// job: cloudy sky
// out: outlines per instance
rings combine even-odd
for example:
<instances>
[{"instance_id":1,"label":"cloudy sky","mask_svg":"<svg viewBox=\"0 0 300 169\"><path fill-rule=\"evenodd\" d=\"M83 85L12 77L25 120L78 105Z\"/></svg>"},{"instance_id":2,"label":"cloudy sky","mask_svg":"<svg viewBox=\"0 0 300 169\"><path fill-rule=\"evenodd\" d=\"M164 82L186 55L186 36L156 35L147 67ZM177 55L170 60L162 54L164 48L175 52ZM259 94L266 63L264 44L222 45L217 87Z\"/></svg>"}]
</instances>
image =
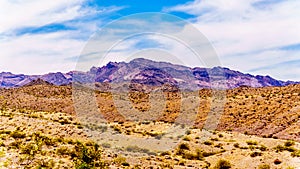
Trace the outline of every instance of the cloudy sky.
<instances>
[{"instance_id":1,"label":"cloudy sky","mask_svg":"<svg viewBox=\"0 0 300 169\"><path fill-rule=\"evenodd\" d=\"M132 0L61 0L57 1L25 0L0 0L0 45L1 53L0 72L5 71L28 74L41 74L60 71L65 72L75 69L78 58L84 54L85 47L90 38L109 23L128 15L143 12L161 12L175 15L186 20L195 27L210 41L219 57L222 66L248 73L255 74L270 75L278 79L287 80L300 80L300 0L198 0L192 1L180 0L172 1L154 0L150 1ZM155 45L167 44L169 53L173 52L182 55L182 60L188 60L189 53L175 45L166 38L152 36L143 42L134 38L118 46L113 54L115 60L123 60L124 55L128 55L128 51L132 51ZM182 31L188 26L183 25Z\"/></svg>"}]
</instances>

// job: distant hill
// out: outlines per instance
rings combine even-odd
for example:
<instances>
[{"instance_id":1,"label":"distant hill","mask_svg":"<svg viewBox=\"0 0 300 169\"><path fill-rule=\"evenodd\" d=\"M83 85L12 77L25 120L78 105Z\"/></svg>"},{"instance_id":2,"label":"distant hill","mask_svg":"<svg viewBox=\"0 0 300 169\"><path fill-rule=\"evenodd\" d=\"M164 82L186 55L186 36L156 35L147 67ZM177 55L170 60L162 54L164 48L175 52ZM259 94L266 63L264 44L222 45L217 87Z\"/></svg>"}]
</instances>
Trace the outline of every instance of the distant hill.
<instances>
[{"instance_id":1,"label":"distant hill","mask_svg":"<svg viewBox=\"0 0 300 169\"><path fill-rule=\"evenodd\" d=\"M182 89L195 90L203 88L210 88L213 84L226 84L227 88L236 88L242 86L256 87L277 86L285 86L291 84L296 84L299 82L286 81L288 82L277 80L269 76L264 76L247 74L221 67L207 68L202 68L198 67L192 68L180 65L177 65L165 62L159 62L141 58L132 60L128 63L122 62L110 62L106 65L102 67L93 67L87 72L82 72L72 71L64 74L60 72L54 73L50 73L43 75L35 75L13 74L9 72L4 72L0 73L0 87L10 88L23 86L39 78L42 80L58 86L63 85L67 85L71 83L73 79L81 83L100 82L120 83L129 82L136 82L151 85L160 85L168 83L178 86Z\"/></svg>"},{"instance_id":2,"label":"distant hill","mask_svg":"<svg viewBox=\"0 0 300 169\"><path fill-rule=\"evenodd\" d=\"M33 80L30 82L24 85L24 86L28 86L43 85L53 85L53 84L43 80L39 78L34 80Z\"/></svg>"}]
</instances>

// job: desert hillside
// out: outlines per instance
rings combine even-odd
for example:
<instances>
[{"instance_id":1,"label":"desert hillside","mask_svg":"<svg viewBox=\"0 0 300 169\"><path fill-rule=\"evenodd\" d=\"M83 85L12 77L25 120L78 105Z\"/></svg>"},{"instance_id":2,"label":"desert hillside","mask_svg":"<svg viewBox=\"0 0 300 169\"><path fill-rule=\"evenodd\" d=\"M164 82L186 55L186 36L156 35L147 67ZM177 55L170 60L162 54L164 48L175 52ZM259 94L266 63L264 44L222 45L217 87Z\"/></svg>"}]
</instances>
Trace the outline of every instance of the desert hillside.
<instances>
[{"instance_id":1,"label":"desert hillside","mask_svg":"<svg viewBox=\"0 0 300 169\"><path fill-rule=\"evenodd\" d=\"M226 102L224 108L224 112L218 125L218 130L223 131L234 131L246 134L271 138L292 139L300 142L300 123L299 119L300 115L299 107L300 97L300 85L290 85L283 87L272 87L256 88L244 87L228 90L226 93ZM0 89L0 106L1 110L10 110L22 112L32 111L61 112L71 115L75 115L72 98L72 86L33 85L24 87L8 89ZM100 111L108 121L123 121L127 118L122 117L116 106L112 100L112 94L108 92L98 92L94 95L97 97L97 103ZM198 128L202 128L208 114L211 110L211 90L204 89L199 91L198 95L200 99L197 107L182 107L188 111L194 111L198 114L195 125ZM181 97L177 92L170 92L166 95L166 107L160 120L168 122L172 122L180 110L179 102L184 96ZM132 102L135 108L142 112L148 110L150 105L148 104L149 98L146 93L129 93ZM127 93L121 93L119 97L128 97Z\"/></svg>"},{"instance_id":2,"label":"desert hillside","mask_svg":"<svg viewBox=\"0 0 300 169\"><path fill-rule=\"evenodd\" d=\"M162 104L152 105L148 103L152 99L163 99L157 95L151 96L144 92L134 91L127 93L112 94L106 90L98 91L87 89L88 93L96 97L97 109L88 109L90 100L83 97L82 102L77 103L87 114L87 119L92 119L100 113L107 122L99 124L84 120L76 114L72 99L83 95L72 95L72 86L57 86L50 84L39 83L18 88L0 89L0 118L1 124L0 139L0 165L4 168L30 168L34 167L45 168L147 168L151 167L168 168L248 168L256 168L260 169L269 168L293 168L300 167L300 137L299 120L300 114L298 107L300 96L300 85L292 85L284 87L272 87L256 88L242 87L226 91L226 103L216 131L201 131L211 109L212 91L205 89L195 92L186 92L180 93L175 90L166 90L163 94L165 98L165 107L157 120L136 122L127 119L133 114L128 113L135 109L139 111L138 117L146 117L149 110L155 112ZM191 112L196 114L195 123L187 128L175 122L181 112ZM166 130L173 125L177 129L184 128L186 132L179 135L167 135ZM148 147L131 142L135 139L152 140ZM173 143L174 147L163 151L154 149L164 145L166 140L166 144ZM123 108L121 113L118 108L128 102L134 107ZM119 98L118 106L112 98ZM205 132L210 133L209 137L203 137ZM181 101L185 103L183 107L179 107ZM194 102L196 95L199 102Z\"/></svg>"}]
</instances>

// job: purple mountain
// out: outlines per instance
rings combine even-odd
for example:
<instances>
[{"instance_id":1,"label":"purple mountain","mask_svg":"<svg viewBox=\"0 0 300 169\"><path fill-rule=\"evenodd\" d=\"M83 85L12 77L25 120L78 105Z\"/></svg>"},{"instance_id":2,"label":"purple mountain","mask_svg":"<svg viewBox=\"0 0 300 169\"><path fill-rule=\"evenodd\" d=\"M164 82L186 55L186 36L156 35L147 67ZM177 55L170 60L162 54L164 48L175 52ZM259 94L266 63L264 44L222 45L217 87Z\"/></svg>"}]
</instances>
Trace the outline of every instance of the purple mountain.
<instances>
[{"instance_id":1,"label":"purple mountain","mask_svg":"<svg viewBox=\"0 0 300 169\"><path fill-rule=\"evenodd\" d=\"M180 65L177 65L165 62L159 62L140 58L132 60L128 63L122 62L110 62L106 65L102 67L93 67L87 72L82 72L74 71L64 74L59 72L42 75L33 75L13 74L9 72L4 72L0 73L0 87L4 88L18 87L23 86L35 80L40 79L51 84L58 85L67 85L73 82L71 80L82 83L102 82L119 83L138 83L157 86L158 85L169 84L178 86L182 89L195 90L203 88L209 88L214 84L226 84L227 88L234 88L242 86L256 87L275 86L285 86L291 84L297 84L298 82L287 81L287 82L274 79L269 76L261 76L259 75L255 76L248 74L244 74L240 72L221 67L207 68L199 68L201 67L192 68Z\"/></svg>"}]
</instances>

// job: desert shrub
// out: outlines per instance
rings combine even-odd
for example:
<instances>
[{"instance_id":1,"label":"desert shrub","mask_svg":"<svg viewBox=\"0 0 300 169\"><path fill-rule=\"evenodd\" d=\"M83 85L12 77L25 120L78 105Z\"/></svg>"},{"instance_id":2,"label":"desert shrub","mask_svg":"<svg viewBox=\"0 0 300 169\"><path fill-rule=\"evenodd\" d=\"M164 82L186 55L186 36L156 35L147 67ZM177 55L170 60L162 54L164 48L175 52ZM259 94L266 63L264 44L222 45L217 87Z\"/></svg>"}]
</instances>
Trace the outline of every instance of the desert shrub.
<instances>
[{"instance_id":1,"label":"desert shrub","mask_svg":"<svg viewBox=\"0 0 300 169\"><path fill-rule=\"evenodd\" d=\"M281 145L278 145L275 147L274 148L276 152L281 152L285 150L285 147Z\"/></svg>"},{"instance_id":2,"label":"desert shrub","mask_svg":"<svg viewBox=\"0 0 300 169\"><path fill-rule=\"evenodd\" d=\"M186 136L182 139L185 141L190 141L192 139L190 137Z\"/></svg>"},{"instance_id":3,"label":"desert shrub","mask_svg":"<svg viewBox=\"0 0 300 169\"><path fill-rule=\"evenodd\" d=\"M293 146L294 144L295 146L295 142L291 140L289 140L285 142L284 145L284 146L289 147Z\"/></svg>"},{"instance_id":4,"label":"desert shrub","mask_svg":"<svg viewBox=\"0 0 300 169\"><path fill-rule=\"evenodd\" d=\"M113 160L114 163L119 165L128 166L128 163L126 162L126 158L122 156L119 156L114 159Z\"/></svg>"},{"instance_id":5,"label":"desert shrub","mask_svg":"<svg viewBox=\"0 0 300 169\"><path fill-rule=\"evenodd\" d=\"M0 147L4 147L5 145L3 141L1 139L0 141Z\"/></svg>"},{"instance_id":6,"label":"desert shrub","mask_svg":"<svg viewBox=\"0 0 300 169\"><path fill-rule=\"evenodd\" d=\"M213 145L213 142L209 141L205 141L204 144L207 145Z\"/></svg>"},{"instance_id":7,"label":"desert shrub","mask_svg":"<svg viewBox=\"0 0 300 169\"><path fill-rule=\"evenodd\" d=\"M115 126L113 126L114 131L119 132L117 133L122 133L121 129L119 127Z\"/></svg>"},{"instance_id":8,"label":"desert shrub","mask_svg":"<svg viewBox=\"0 0 300 169\"><path fill-rule=\"evenodd\" d=\"M190 150L190 148L188 144L184 143L183 143L179 145L177 150L176 155L183 155L187 152L186 151Z\"/></svg>"},{"instance_id":9,"label":"desert shrub","mask_svg":"<svg viewBox=\"0 0 300 169\"><path fill-rule=\"evenodd\" d=\"M262 153L260 152L251 152L250 155L252 157L262 156Z\"/></svg>"},{"instance_id":10,"label":"desert shrub","mask_svg":"<svg viewBox=\"0 0 300 169\"><path fill-rule=\"evenodd\" d=\"M289 146L285 146L279 145L273 148L276 150L274 151L279 152L286 151L293 152L298 151L293 147Z\"/></svg>"},{"instance_id":11,"label":"desert shrub","mask_svg":"<svg viewBox=\"0 0 300 169\"><path fill-rule=\"evenodd\" d=\"M11 134L10 132L10 136L16 139L19 138L25 138L26 136L26 134L18 130L13 131Z\"/></svg>"},{"instance_id":12,"label":"desert shrub","mask_svg":"<svg viewBox=\"0 0 300 169\"><path fill-rule=\"evenodd\" d=\"M285 147L285 151L286 150L290 152L294 152L298 150L293 147Z\"/></svg>"},{"instance_id":13,"label":"desert shrub","mask_svg":"<svg viewBox=\"0 0 300 169\"><path fill-rule=\"evenodd\" d=\"M0 134L2 135L3 134L11 134L11 131L7 130L0 130Z\"/></svg>"},{"instance_id":14,"label":"desert shrub","mask_svg":"<svg viewBox=\"0 0 300 169\"><path fill-rule=\"evenodd\" d=\"M211 138L211 141L219 141L219 139L217 138Z\"/></svg>"},{"instance_id":15,"label":"desert shrub","mask_svg":"<svg viewBox=\"0 0 300 169\"><path fill-rule=\"evenodd\" d=\"M22 143L22 141L20 140L16 140L14 141L9 144L9 148L18 149L21 147Z\"/></svg>"},{"instance_id":16,"label":"desert shrub","mask_svg":"<svg viewBox=\"0 0 300 169\"><path fill-rule=\"evenodd\" d=\"M46 136L40 136L43 141L45 144L45 145L52 146L56 145L56 140L50 137Z\"/></svg>"},{"instance_id":17,"label":"desert shrub","mask_svg":"<svg viewBox=\"0 0 300 169\"><path fill-rule=\"evenodd\" d=\"M159 134L155 136L155 139L159 140L165 135L163 134Z\"/></svg>"},{"instance_id":18,"label":"desert shrub","mask_svg":"<svg viewBox=\"0 0 300 169\"><path fill-rule=\"evenodd\" d=\"M293 157L300 157L300 150L299 150L292 152L291 155Z\"/></svg>"},{"instance_id":19,"label":"desert shrub","mask_svg":"<svg viewBox=\"0 0 300 169\"><path fill-rule=\"evenodd\" d=\"M191 152L185 152L182 156L182 158L190 160L202 160L203 158L202 153L200 152L193 153Z\"/></svg>"},{"instance_id":20,"label":"desert shrub","mask_svg":"<svg viewBox=\"0 0 300 169\"><path fill-rule=\"evenodd\" d=\"M233 146L236 148L239 148L239 143L235 143Z\"/></svg>"},{"instance_id":21,"label":"desert shrub","mask_svg":"<svg viewBox=\"0 0 300 169\"><path fill-rule=\"evenodd\" d=\"M224 145L220 143L214 146L214 147L223 149L222 145L223 146Z\"/></svg>"},{"instance_id":22,"label":"desert shrub","mask_svg":"<svg viewBox=\"0 0 300 169\"><path fill-rule=\"evenodd\" d=\"M266 151L268 148L266 146L262 145L258 148L262 151Z\"/></svg>"},{"instance_id":23,"label":"desert shrub","mask_svg":"<svg viewBox=\"0 0 300 169\"><path fill-rule=\"evenodd\" d=\"M249 140L245 142L249 145L257 145L258 144L257 141L256 141Z\"/></svg>"},{"instance_id":24,"label":"desert shrub","mask_svg":"<svg viewBox=\"0 0 300 169\"><path fill-rule=\"evenodd\" d=\"M270 165L266 164L262 164L258 166L258 169L270 169Z\"/></svg>"},{"instance_id":25,"label":"desert shrub","mask_svg":"<svg viewBox=\"0 0 300 169\"><path fill-rule=\"evenodd\" d=\"M228 131L230 132L234 130L232 128L228 128L228 129L225 130Z\"/></svg>"},{"instance_id":26,"label":"desert shrub","mask_svg":"<svg viewBox=\"0 0 300 169\"><path fill-rule=\"evenodd\" d=\"M185 166L186 162L186 160L181 159L178 163L178 165L183 166Z\"/></svg>"},{"instance_id":27,"label":"desert shrub","mask_svg":"<svg viewBox=\"0 0 300 169\"><path fill-rule=\"evenodd\" d=\"M161 152L160 155L160 156L164 156L171 155L171 152L167 151L163 151L165 152Z\"/></svg>"},{"instance_id":28,"label":"desert shrub","mask_svg":"<svg viewBox=\"0 0 300 169\"><path fill-rule=\"evenodd\" d=\"M32 141L22 146L20 151L23 155L21 159L21 161L26 163L26 166L30 166L33 162L34 161L37 154L39 154L42 148L42 142L39 141L39 140L36 140Z\"/></svg>"},{"instance_id":29,"label":"desert shrub","mask_svg":"<svg viewBox=\"0 0 300 169\"><path fill-rule=\"evenodd\" d=\"M72 150L68 149L70 148L66 146L63 146L59 148L56 150L56 152L59 156L60 155L72 155L73 151L72 153Z\"/></svg>"},{"instance_id":30,"label":"desert shrub","mask_svg":"<svg viewBox=\"0 0 300 169\"><path fill-rule=\"evenodd\" d=\"M205 157L207 157L217 154L217 152L202 152L202 156Z\"/></svg>"},{"instance_id":31,"label":"desert shrub","mask_svg":"<svg viewBox=\"0 0 300 169\"><path fill-rule=\"evenodd\" d=\"M42 160L37 160L37 167L35 167L39 169L46 168L54 168L55 164L55 162L51 159L40 159Z\"/></svg>"},{"instance_id":32,"label":"desert shrub","mask_svg":"<svg viewBox=\"0 0 300 169\"><path fill-rule=\"evenodd\" d=\"M6 153L4 149L2 147L0 150L0 158L2 158L6 156Z\"/></svg>"},{"instance_id":33,"label":"desert shrub","mask_svg":"<svg viewBox=\"0 0 300 169\"><path fill-rule=\"evenodd\" d=\"M229 161L222 159L220 159L217 163L215 167L213 168L216 169L230 169L231 167L231 163Z\"/></svg>"},{"instance_id":34,"label":"desert shrub","mask_svg":"<svg viewBox=\"0 0 300 169\"><path fill-rule=\"evenodd\" d=\"M83 169L94 168L94 167L96 164L101 166L104 167L107 165L101 160L102 150L101 152L100 147L98 144L94 144L91 146L87 146L78 141L77 142L74 148L74 151L71 156L75 164L75 168L78 169Z\"/></svg>"},{"instance_id":35,"label":"desert shrub","mask_svg":"<svg viewBox=\"0 0 300 169\"><path fill-rule=\"evenodd\" d=\"M251 145L250 144L249 149L252 150L256 149L256 146Z\"/></svg>"},{"instance_id":36,"label":"desert shrub","mask_svg":"<svg viewBox=\"0 0 300 169\"><path fill-rule=\"evenodd\" d=\"M187 151L188 150L183 151L182 155L181 153L182 157L182 158L190 160L203 160L203 151L199 149L198 148L195 152Z\"/></svg>"},{"instance_id":37,"label":"desert shrub","mask_svg":"<svg viewBox=\"0 0 300 169\"><path fill-rule=\"evenodd\" d=\"M296 169L293 167L289 166L285 169Z\"/></svg>"},{"instance_id":38,"label":"desert shrub","mask_svg":"<svg viewBox=\"0 0 300 169\"><path fill-rule=\"evenodd\" d=\"M184 150L190 150L190 148L188 144L184 143L183 143L179 145L179 149Z\"/></svg>"}]
</instances>

